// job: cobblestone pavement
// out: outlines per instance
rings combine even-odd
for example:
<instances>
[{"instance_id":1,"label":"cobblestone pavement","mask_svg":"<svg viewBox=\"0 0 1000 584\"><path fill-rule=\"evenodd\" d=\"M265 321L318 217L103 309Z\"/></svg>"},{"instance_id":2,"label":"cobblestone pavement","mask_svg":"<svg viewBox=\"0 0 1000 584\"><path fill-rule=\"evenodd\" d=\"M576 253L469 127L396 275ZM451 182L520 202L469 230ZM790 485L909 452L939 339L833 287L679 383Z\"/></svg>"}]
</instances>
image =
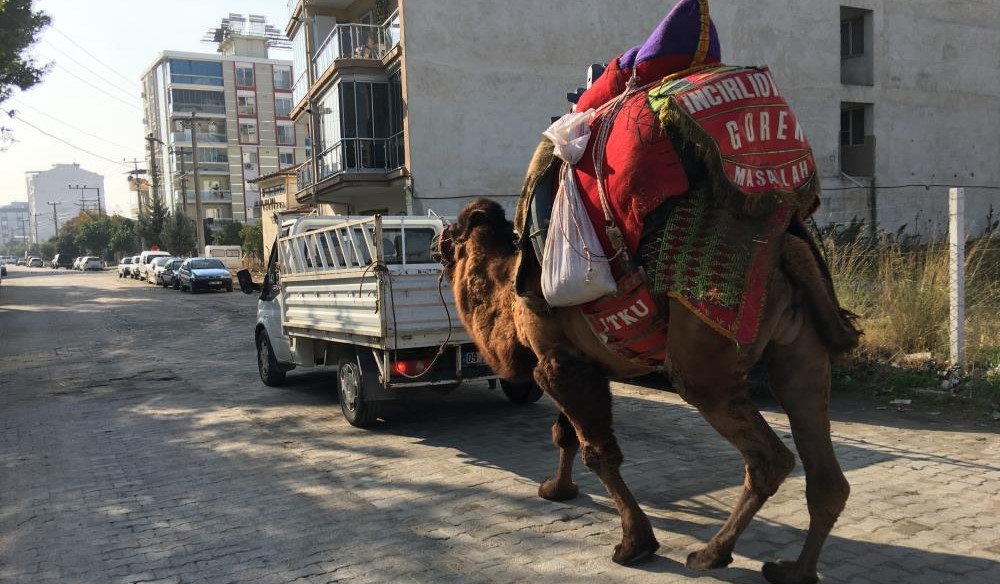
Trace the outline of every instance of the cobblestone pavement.
<instances>
[{"instance_id":1,"label":"cobblestone pavement","mask_svg":"<svg viewBox=\"0 0 1000 584\"><path fill-rule=\"evenodd\" d=\"M483 384L447 396L431 395L403 404L392 420L369 432L352 428L341 418L330 374L294 373L285 389L266 388L256 377L252 339L253 299L236 293L193 296L117 279L112 272L88 274L12 267L0 290L0 580L3 584L305 582L711 582L762 583L761 561L797 555L807 522L802 471L798 469L759 514L738 545L735 563L728 569L695 575L682 567L685 556L714 532L728 513L743 477L740 459L695 413L672 393L634 385L615 385L617 429L627 460L623 473L652 522L662 546L657 559L630 569L614 565L609 557L620 536L619 523L603 487L578 464L579 499L564 504L538 499L537 483L554 470L556 454L548 439L555 408L548 402L517 408ZM1000 442L994 424L876 410L870 405L836 401L833 414L836 449L853 487L852 497L820 560L825 582L877 583L1000 582ZM765 415L792 448L786 418L771 407Z\"/></svg>"}]
</instances>

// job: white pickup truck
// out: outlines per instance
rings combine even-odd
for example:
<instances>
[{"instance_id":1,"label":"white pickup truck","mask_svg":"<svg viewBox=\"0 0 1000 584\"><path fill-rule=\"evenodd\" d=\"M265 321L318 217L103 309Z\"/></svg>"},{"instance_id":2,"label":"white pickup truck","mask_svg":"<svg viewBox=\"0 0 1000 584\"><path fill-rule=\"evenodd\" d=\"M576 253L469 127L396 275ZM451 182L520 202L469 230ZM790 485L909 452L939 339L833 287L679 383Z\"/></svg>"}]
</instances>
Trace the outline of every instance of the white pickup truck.
<instances>
[{"instance_id":1,"label":"white pickup truck","mask_svg":"<svg viewBox=\"0 0 1000 584\"><path fill-rule=\"evenodd\" d=\"M244 293L260 292L255 337L260 378L268 386L282 385L287 372L296 367L336 366L342 414L353 425L363 428L374 423L383 411L382 405L413 388L456 389L463 381L488 380L493 387L495 376L485 363L458 318L449 284L440 281L441 267L431 256L431 241L445 228L441 217L387 216L358 217L301 215L286 216L270 256L262 285L252 283L246 270L237 274ZM500 380L505 394L516 404L536 401L542 393L532 384L512 384Z\"/></svg>"}]
</instances>

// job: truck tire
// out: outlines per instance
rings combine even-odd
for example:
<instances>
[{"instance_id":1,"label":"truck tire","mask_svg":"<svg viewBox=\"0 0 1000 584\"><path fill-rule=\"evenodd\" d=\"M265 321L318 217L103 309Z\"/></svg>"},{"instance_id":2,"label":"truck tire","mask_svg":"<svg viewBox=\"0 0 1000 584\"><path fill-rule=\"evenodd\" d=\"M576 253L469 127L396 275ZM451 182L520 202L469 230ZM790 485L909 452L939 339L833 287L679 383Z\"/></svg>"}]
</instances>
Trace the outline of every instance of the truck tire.
<instances>
[{"instance_id":1,"label":"truck tire","mask_svg":"<svg viewBox=\"0 0 1000 584\"><path fill-rule=\"evenodd\" d=\"M527 382L519 383L511 382L501 379L500 384L503 392L512 403L517 404L531 404L537 402L544 393L534 382Z\"/></svg>"},{"instance_id":2,"label":"truck tire","mask_svg":"<svg viewBox=\"0 0 1000 584\"><path fill-rule=\"evenodd\" d=\"M280 365L276 359L271 345L267 337L267 333L262 330L257 335L256 341L258 369L261 380L266 385L272 387L277 387L284 384L286 377L286 370Z\"/></svg>"},{"instance_id":3,"label":"truck tire","mask_svg":"<svg viewBox=\"0 0 1000 584\"><path fill-rule=\"evenodd\" d=\"M362 370L353 352L349 352L340 359L337 373L339 402L345 419L352 425L359 428L369 427L375 423L379 416L379 402L365 401L365 393L364 389L366 373Z\"/></svg>"}]
</instances>

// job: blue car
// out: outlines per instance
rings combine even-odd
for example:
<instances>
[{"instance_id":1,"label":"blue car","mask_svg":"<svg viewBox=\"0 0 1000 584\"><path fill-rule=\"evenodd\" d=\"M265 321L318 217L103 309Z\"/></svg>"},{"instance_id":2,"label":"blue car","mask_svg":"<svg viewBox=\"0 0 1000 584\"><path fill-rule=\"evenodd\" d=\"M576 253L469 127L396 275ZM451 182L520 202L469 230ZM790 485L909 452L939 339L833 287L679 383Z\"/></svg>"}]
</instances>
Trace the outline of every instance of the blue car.
<instances>
[{"instance_id":1,"label":"blue car","mask_svg":"<svg viewBox=\"0 0 1000 584\"><path fill-rule=\"evenodd\" d=\"M177 272L178 285L181 291L187 290L193 293L203 290L225 290L230 293L233 289L232 274L225 267L221 261L215 258L203 257L197 257L184 260Z\"/></svg>"}]
</instances>

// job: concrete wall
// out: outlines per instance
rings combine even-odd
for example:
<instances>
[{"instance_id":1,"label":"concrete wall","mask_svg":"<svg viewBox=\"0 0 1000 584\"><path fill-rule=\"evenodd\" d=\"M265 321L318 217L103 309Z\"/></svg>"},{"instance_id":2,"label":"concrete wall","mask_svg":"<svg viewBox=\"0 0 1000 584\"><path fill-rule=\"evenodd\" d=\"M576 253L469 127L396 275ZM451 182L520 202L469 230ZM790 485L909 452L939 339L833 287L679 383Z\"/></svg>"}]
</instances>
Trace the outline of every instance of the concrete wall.
<instances>
[{"instance_id":1,"label":"concrete wall","mask_svg":"<svg viewBox=\"0 0 1000 584\"><path fill-rule=\"evenodd\" d=\"M841 102L873 103L873 134L877 140L874 180L879 188L916 184L1000 185L1000 11L995 0L800 0L760 0L745 2L714 0L711 5L727 64L767 64L807 132L826 191L819 221L846 221L871 215L868 188L847 190L869 180L851 181L840 176L839 139ZM605 62L643 40L674 3L670 0L639 0L622 4L593 0L542 3L523 0L500 3L484 0L403 0L404 88L408 109L408 162L414 178L415 213L429 208L452 214L469 200L431 198L493 196L512 208L531 152L550 118L566 111L565 93L583 84L589 63ZM877 189L878 226L891 232L905 224L927 231L946 225L946 187ZM841 85L840 22L841 6L872 10L874 84L868 87ZM971 234L981 230L990 202L1000 209L997 191L966 189Z\"/></svg>"}]
</instances>

